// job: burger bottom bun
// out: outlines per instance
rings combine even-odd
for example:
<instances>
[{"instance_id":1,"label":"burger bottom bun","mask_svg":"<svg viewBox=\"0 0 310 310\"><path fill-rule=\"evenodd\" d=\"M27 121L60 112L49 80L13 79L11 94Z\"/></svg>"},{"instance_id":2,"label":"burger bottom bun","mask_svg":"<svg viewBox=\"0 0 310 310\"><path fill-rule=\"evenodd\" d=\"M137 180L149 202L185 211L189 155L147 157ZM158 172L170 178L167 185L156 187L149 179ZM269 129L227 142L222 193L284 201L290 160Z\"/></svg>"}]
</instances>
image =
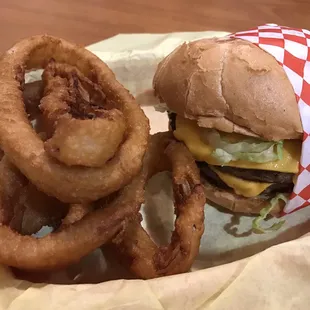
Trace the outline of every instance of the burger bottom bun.
<instances>
[{"instance_id":1,"label":"burger bottom bun","mask_svg":"<svg viewBox=\"0 0 310 310\"><path fill-rule=\"evenodd\" d=\"M265 207L269 204L270 200L266 200L259 198L247 198L228 191L223 190L212 185L203 179L205 194L208 200L220 206L230 210L236 213L259 214L260 210ZM271 215L275 215L279 214L282 209L284 208L285 204L282 200L279 200L277 205L273 209L270 213Z\"/></svg>"}]
</instances>

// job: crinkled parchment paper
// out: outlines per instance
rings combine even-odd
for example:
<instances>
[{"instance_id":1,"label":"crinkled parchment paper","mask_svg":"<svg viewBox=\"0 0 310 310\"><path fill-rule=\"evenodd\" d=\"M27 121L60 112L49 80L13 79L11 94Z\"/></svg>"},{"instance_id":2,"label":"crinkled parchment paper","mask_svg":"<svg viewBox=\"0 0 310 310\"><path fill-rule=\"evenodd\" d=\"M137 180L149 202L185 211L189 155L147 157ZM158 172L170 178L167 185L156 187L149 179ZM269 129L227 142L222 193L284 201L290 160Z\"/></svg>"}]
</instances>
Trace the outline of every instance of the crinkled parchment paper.
<instances>
[{"instance_id":1,"label":"crinkled parchment paper","mask_svg":"<svg viewBox=\"0 0 310 310\"><path fill-rule=\"evenodd\" d=\"M310 207L287 216L285 226L276 233L257 235L250 232L252 217L234 215L221 209L206 205L206 230L201 243L200 253L190 273L146 281L136 280L117 280L95 284L63 285L37 284L15 279L7 268L0 266L0 309L166 309L292 309L309 309L310 295L307 288L310 283L310 234L300 238L310 230ZM118 78L136 97L150 119L153 133L167 130L167 118L165 114L154 111L153 105L157 103L151 91L152 79L158 62L178 45L187 40L192 40L204 37L222 36L226 33L212 32L178 33L164 35L120 35L88 47L94 53L108 63ZM173 225L174 216L170 198L172 193L168 174L164 173L157 176L149 182L147 196L147 203L142 211L145 220L143 224L150 232L154 240L159 243L168 242ZM71 279L71 283L96 282L123 277L127 279L131 277L106 251L104 257L99 249L79 264L61 272L46 276L39 274L31 277L38 282L43 281L62 283Z\"/></svg>"}]
</instances>

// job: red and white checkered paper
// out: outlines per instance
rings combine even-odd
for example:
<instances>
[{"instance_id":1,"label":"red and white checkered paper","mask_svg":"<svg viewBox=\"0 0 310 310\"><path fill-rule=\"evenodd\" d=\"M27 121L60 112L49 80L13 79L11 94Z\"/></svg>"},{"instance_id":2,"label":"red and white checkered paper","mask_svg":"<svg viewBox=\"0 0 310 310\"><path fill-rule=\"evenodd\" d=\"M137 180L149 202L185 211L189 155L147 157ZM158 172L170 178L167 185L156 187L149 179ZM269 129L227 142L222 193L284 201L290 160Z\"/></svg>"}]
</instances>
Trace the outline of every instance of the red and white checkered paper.
<instances>
[{"instance_id":1,"label":"red and white checkered paper","mask_svg":"<svg viewBox=\"0 0 310 310\"><path fill-rule=\"evenodd\" d=\"M298 177L292 194L289 201L283 210L283 214L287 214L310 205L310 32L309 30L286 27L273 24L267 24L249 30L236 33L230 36L250 41L275 57L278 62L284 69L294 89L301 118L304 133L303 137L302 150Z\"/></svg>"}]
</instances>

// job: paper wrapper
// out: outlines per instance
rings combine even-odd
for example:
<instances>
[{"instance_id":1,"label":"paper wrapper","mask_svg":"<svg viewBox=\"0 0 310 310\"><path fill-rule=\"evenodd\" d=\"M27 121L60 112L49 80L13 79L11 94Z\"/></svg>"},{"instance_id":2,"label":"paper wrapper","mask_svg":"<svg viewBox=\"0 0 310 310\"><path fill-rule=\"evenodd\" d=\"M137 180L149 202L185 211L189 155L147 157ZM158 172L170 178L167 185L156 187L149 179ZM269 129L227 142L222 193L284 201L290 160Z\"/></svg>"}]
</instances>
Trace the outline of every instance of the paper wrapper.
<instances>
[{"instance_id":1,"label":"paper wrapper","mask_svg":"<svg viewBox=\"0 0 310 310\"><path fill-rule=\"evenodd\" d=\"M286 223L280 232L256 236L251 231L252 217L234 215L228 212L206 205L205 233L202 239L199 255L190 273L146 281L136 280L119 280L93 284L65 285L37 284L15 279L9 269L0 266L0 309L136 309L224 309L308 309L309 296L307 286L310 276L310 235L297 239L309 231L310 223L310 208L306 208L286 217ZM122 35L93 45L88 48L109 64L116 74L118 79L135 95L151 121L152 133L167 130L167 116L163 113L155 112L152 106L156 101L151 92L152 79L158 62L177 46L185 41L201 38L228 35L225 33L204 32L200 33L182 33L163 35ZM160 174L150 181L146 199L146 205L142 210L145 219L143 224L157 243L168 242L173 226L174 217L171 202L171 187L168 174ZM48 275L38 274L31 277L38 282L47 281L59 283L79 283L88 282L95 283L107 280L132 277L105 251L103 257L100 249L91 255L83 259L81 263L64 271ZM37 73L29 76L29 80L39 78ZM283 243L293 239L298 240ZM18 274L23 277L28 275ZM282 243L274 247L270 246Z\"/></svg>"},{"instance_id":2,"label":"paper wrapper","mask_svg":"<svg viewBox=\"0 0 310 310\"><path fill-rule=\"evenodd\" d=\"M305 29L299 29L276 25L277 24L266 24L250 30L236 33L231 36L252 42L273 56L283 68L294 89L300 114L304 132L302 147L302 152L300 162L299 172L294 189L289 201L284 208L284 214L287 214L310 205L310 31Z\"/></svg>"}]
</instances>

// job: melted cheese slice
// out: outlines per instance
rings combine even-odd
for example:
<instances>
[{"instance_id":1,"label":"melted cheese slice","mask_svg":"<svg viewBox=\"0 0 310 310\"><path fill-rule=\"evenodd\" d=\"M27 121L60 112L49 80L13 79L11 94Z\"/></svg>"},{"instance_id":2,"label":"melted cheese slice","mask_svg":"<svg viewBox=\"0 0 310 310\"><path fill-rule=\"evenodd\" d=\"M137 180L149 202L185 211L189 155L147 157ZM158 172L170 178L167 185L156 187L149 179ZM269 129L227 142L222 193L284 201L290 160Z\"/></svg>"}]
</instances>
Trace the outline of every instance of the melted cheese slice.
<instances>
[{"instance_id":1,"label":"melted cheese slice","mask_svg":"<svg viewBox=\"0 0 310 310\"><path fill-rule=\"evenodd\" d=\"M264 183L251 181L242 179L226 173L221 172L214 168L211 168L219 177L224 182L235 191L236 194L241 195L245 197L254 197L259 195L260 194L273 183Z\"/></svg>"},{"instance_id":2,"label":"melted cheese slice","mask_svg":"<svg viewBox=\"0 0 310 310\"><path fill-rule=\"evenodd\" d=\"M200 136L201 128L197 125L195 121L190 120L177 116L176 121L176 130L174 131L174 135L178 140L183 141L194 156L199 161L204 161L211 165L223 165L212 156L213 148L202 141ZM293 173L298 173L299 165L299 161L301 154L301 141L297 140L285 140L283 146L283 156L281 160L264 163L257 163L245 161L244 160L232 161L224 165L227 166L249 169L254 169ZM241 135L234 135L234 140L240 140Z\"/></svg>"}]
</instances>

